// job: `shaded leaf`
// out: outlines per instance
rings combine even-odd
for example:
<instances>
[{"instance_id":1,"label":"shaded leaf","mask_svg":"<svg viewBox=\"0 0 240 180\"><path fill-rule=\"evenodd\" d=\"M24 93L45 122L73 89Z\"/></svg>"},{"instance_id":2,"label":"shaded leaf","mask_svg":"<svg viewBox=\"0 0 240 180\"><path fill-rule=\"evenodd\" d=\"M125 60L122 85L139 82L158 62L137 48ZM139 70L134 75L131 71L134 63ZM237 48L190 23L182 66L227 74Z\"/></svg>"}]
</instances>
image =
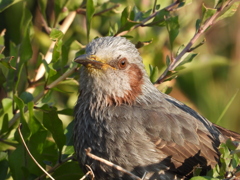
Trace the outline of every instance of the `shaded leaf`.
<instances>
[{"instance_id":1,"label":"shaded leaf","mask_svg":"<svg viewBox=\"0 0 240 180\"><path fill-rule=\"evenodd\" d=\"M26 104L30 102L34 100L32 99L34 99L32 94L28 92L23 92L20 96L21 100L22 99L25 104Z\"/></svg>"},{"instance_id":2,"label":"shaded leaf","mask_svg":"<svg viewBox=\"0 0 240 180\"><path fill-rule=\"evenodd\" d=\"M8 119L8 114L5 114L3 117L2 125L0 130L0 134L4 134L4 133L8 132L9 128L8 127L9 117Z\"/></svg>"},{"instance_id":3,"label":"shaded leaf","mask_svg":"<svg viewBox=\"0 0 240 180\"><path fill-rule=\"evenodd\" d=\"M77 162L73 161L71 162L67 162L65 163L56 170L52 175L55 179L60 180L66 180L66 176L67 178L68 179L77 180L81 178L84 174L81 170L80 171L79 164ZM61 172L65 172L64 174Z\"/></svg>"},{"instance_id":4,"label":"shaded leaf","mask_svg":"<svg viewBox=\"0 0 240 180\"><path fill-rule=\"evenodd\" d=\"M32 51L32 47L30 37L30 32L32 17L31 12L26 8L26 4L24 2L23 9L23 15L21 19L21 24L20 24L22 28L22 41L20 47L19 54L20 52L20 59L21 59L20 63L23 63L27 61L31 58L33 53Z\"/></svg>"},{"instance_id":5,"label":"shaded leaf","mask_svg":"<svg viewBox=\"0 0 240 180\"><path fill-rule=\"evenodd\" d=\"M11 62L11 60L15 57L11 56L13 57L8 57L2 58L0 59L0 63L7 68L10 69L16 70L16 68L12 66L10 62Z\"/></svg>"},{"instance_id":6,"label":"shaded leaf","mask_svg":"<svg viewBox=\"0 0 240 180\"><path fill-rule=\"evenodd\" d=\"M14 180L21 180L26 179L26 177L22 169L23 164L24 166L25 158L25 146L24 148L22 144L18 145L16 149L12 152L9 155L9 165L11 173L12 176Z\"/></svg>"},{"instance_id":7,"label":"shaded leaf","mask_svg":"<svg viewBox=\"0 0 240 180\"><path fill-rule=\"evenodd\" d=\"M63 126L62 122L59 118L57 113L56 108L49 108L50 110L46 112L44 112L43 117L43 124L52 134L53 138L55 141L61 153L64 144L65 146L66 138L63 132Z\"/></svg>"},{"instance_id":8,"label":"shaded leaf","mask_svg":"<svg viewBox=\"0 0 240 180\"><path fill-rule=\"evenodd\" d=\"M68 125L66 129L67 133L66 131L66 145L69 146L73 146L73 133L74 125L74 121L75 120L71 121Z\"/></svg>"},{"instance_id":9,"label":"shaded leaf","mask_svg":"<svg viewBox=\"0 0 240 180\"><path fill-rule=\"evenodd\" d=\"M1 12L12 5L13 5L18 2L23 1L21 0L1 0L0 3L0 12Z\"/></svg>"}]
</instances>

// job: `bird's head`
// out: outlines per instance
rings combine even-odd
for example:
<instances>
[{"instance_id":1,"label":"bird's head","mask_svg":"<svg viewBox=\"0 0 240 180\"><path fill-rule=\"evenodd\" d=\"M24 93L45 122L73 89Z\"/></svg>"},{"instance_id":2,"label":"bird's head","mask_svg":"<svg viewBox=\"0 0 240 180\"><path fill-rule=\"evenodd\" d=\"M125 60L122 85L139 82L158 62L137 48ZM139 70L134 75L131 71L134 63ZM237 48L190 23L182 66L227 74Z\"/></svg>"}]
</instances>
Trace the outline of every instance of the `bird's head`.
<instances>
[{"instance_id":1,"label":"bird's head","mask_svg":"<svg viewBox=\"0 0 240 180\"><path fill-rule=\"evenodd\" d=\"M80 71L80 92L84 95L85 93L90 94L96 99L100 99L104 104L104 101L106 105L120 105L123 103L128 104L132 104L136 102L140 96L144 93L145 85L150 83L149 79L145 71L143 63L138 51L132 43L125 38L121 37L103 37L94 40L87 45L86 50L86 54L79 56L74 61L83 65Z\"/></svg>"}]
</instances>

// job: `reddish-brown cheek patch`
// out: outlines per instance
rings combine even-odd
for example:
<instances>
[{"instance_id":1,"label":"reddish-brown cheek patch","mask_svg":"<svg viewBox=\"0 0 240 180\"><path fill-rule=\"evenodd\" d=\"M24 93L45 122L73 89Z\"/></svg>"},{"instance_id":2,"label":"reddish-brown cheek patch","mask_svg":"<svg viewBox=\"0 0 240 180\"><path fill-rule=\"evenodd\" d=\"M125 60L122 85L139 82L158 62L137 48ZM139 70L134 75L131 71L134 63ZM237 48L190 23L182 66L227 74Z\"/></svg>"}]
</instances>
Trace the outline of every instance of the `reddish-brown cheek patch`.
<instances>
[{"instance_id":1,"label":"reddish-brown cheek patch","mask_svg":"<svg viewBox=\"0 0 240 180\"><path fill-rule=\"evenodd\" d=\"M124 103L129 104L133 104L137 97L141 94L142 94L142 89L141 87L143 83L143 75L142 71L138 68L138 66L134 64L130 64L130 68L127 71L129 79L129 83L130 83L131 90L126 91L124 97L120 97L114 96L116 97L110 96L108 96L106 100L107 105L120 105Z\"/></svg>"}]
</instances>

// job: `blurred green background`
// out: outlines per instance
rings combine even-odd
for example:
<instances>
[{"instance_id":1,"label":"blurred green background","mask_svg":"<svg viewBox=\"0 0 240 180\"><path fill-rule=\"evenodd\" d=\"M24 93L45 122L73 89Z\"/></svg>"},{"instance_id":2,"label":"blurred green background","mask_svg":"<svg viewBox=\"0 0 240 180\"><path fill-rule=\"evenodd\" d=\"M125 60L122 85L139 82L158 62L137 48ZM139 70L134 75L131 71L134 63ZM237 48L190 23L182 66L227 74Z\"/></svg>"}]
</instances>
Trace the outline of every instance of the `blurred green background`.
<instances>
[{"instance_id":1,"label":"blurred green background","mask_svg":"<svg viewBox=\"0 0 240 180\"><path fill-rule=\"evenodd\" d=\"M4 0L0 2L0 30L1 36L0 45L6 46L1 57L6 57L15 56L11 61L11 65L17 70L10 69L6 78L3 78L7 70L1 66L0 89L0 98L2 102L2 108L6 108L3 104L12 104L13 95L17 94L20 98L24 92L31 92L33 97L44 91L44 86L57 79L68 69L73 66L71 64L77 53L82 53L81 49L88 43L86 19L86 1L72 0L40 0L36 1L28 0L18 0L12 1ZM161 91L167 87L174 87L170 95L183 102L197 111L211 121L224 127L240 133L240 95L238 92L240 85L240 10L239 8L233 16L217 22L200 38L198 42L206 40L205 44L195 50L198 54L191 63L186 64L184 69L180 71L177 78L163 83L158 87ZM131 0L110 0L112 1L99 0L94 2L95 13L101 12L101 14L93 17L91 24L89 40L99 37L113 34L117 30L120 23L123 10L127 7L131 8L135 6L140 11L145 12L152 8L154 1L144 0L135 1ZM131 31L125 35L134 43L141 41L153 41L139 50L147 70L149 72L149 64L158 67L158 75L159 77L166 67L166 56L171 54L171 50L168 33L166 27L154 26L148 27L140 27ZM50 91L39 101L35 105L39 107L45 103L51 106L56 107L58 111L63 110L70 110L70 113L59 113L59 117L63 123L64 130L69 124L73 118L71 114L77 99L78 93L78 85L77 81L79 77L77 70L65 80L59 83L56 88ZM215 1L204 0L206 1L194 1L176 10L172 14L178 17L180 27L178 36L174 42L172 52L174 56L180 46L188 43L196 31L195 24L197 19L201 18L203 3L211 7ZM77 9L77 14L62 39L62 46L53 68L57 72L57 76L53 76L49 79L47 74L37 82L34 81L39 66L48 50L53 38L50 37L51 28L59 28L68 14ZM7 111L9 121L13 117L18 108L13 104ZM165 0L156 2L161 5L160 8L166 7L173 2L169 0ZM42 115L36 110L34 114L41 123ZM233 100L228 109L227 106L236 93L236 97ZM224 110L228 110L224 114L220 121L218 120ZM14 132L11 131L10 139L14 139ZM114 7L111 11L104 12L106 9ZM2 126L4 117L2 115L0 125Z\"/></svg>"}]
</instances>

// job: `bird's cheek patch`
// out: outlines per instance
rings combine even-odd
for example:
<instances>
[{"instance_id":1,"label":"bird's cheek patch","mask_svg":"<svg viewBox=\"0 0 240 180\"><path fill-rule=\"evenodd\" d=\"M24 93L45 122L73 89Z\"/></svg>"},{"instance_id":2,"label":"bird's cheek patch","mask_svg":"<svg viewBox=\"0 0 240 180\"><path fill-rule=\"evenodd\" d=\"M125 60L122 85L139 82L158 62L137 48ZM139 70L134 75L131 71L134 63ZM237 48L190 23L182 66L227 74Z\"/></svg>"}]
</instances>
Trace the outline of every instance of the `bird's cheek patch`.
<instances>
[{"instance_id":1,"label":"bird's cheek patch","mask_svg":"<svg viewBox=\"0 0 240 180\"><path fill-rule=\"evenodd\" d=\"M135 102L138 95L142 94L143 75L142 71L139 69L137 65L133 64L131 64L130 67L127 72L128 73L129 81L131 89L124 92L124 96L123 97L113 96L107 96L106 99L106 104L110 106L110 105L114 105L118 106L122 104L127 104L131 105Z\"/></svg>"},{"instance_id":2,"label":"bird's cheek patch","mask_svg":"<svg viewBox=\"0 0 240 180\"><path fill-rule=\"evenodd\" d=\"M131 89L132 89L132 92L136 97L142 93L143 76L143 74L140 68L135 64L131 64L130 66L131 66L128 71L129 80Z\"/></svg>"}]
</instances>

